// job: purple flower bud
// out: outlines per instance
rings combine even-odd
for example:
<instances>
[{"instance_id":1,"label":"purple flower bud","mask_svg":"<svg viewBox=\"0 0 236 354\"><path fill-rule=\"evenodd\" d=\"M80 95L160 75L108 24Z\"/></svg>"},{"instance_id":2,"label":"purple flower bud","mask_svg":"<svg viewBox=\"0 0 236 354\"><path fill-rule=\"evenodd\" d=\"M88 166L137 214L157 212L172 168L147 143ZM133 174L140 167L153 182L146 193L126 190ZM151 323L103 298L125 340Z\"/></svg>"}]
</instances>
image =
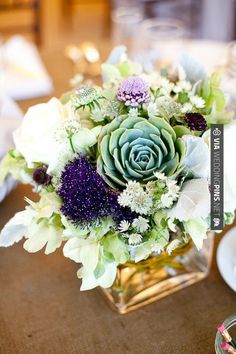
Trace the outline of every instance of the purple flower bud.
<instances>
[{"instance_id":1,"label":"purple flower bud","mask_svg":"<svg viewBox=\"0 0 236 354\"><path fill-rule=\"evenodd\" d=\"M47 167L45 166L38 166L33 172L33 176L32 174L33 179L37 184L46 186L50 184L51 180L51 176L47 174Z\"/></svg>"},{"instance_id":2,"label":"purple flower bud","mask_svg":"<svg viewBox=\"0 0 236 354\"><path fill-rule=\"evenodd\" d=\"M126 208L120 206L117 199L118 195L113 190L109 189L102 177L96 172L96 164L92 164L86 157L79 156L67 164L61 176L61 186L57 191L58 195L62 198L63 204L61 208L62 213L72 222L81 226L86 226L101 222L102 219L111 216L118 226L122 220L126 220L132 222L137 214Z\"/></svg>"},{"instance_id":3,"label":"purple flower bud","mask_svg":"<svg viewBox=\"0 0 236 354\"><path fill-rule=\"evenodd\" d=\"M145 102L148 102L150 98L150 93L148 85L142 78L135 76L133 76L123 81L120 85L118 89L117 95L117 99L121 102L123 102L126 106L137 107L141 104Z\"/></svg>"},{"instance_id":4,"label":"purple flower bud","mask_svg":"<svg viewBox=\"0 0 236 354\"><path fill-rule=\"evenodd\" d=\"M205 118L199 113L187 113L185 117L185 121L190 129L192 130L199 131L203 131L207 129L207 124Z\"/></svg>"}]
</instances>

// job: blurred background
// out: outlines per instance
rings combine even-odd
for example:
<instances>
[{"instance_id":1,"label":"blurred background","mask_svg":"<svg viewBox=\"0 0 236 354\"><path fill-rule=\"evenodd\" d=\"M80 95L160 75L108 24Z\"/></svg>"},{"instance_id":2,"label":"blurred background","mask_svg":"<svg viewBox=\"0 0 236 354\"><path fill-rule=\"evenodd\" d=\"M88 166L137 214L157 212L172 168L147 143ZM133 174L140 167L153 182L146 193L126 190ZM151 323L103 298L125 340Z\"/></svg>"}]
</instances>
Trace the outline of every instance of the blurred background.
<instances>
[{"instance_id":1,"label":"blurred background","mask_svg":"<svg viewBox=\"0 0 236 354\"><path fill-rule=\"evenodd\" d=\"M15 100L21 100L21 106L24 110L36 101L27 101L39 97L47 97L51 95L59 95L70 87L69 80L77 74L81 74L89 79L97 79L101 62L105 60L113 46L121 44L126 45L132 58L143 63L147 67L151 63L157 66L168 65L172 62L183 52L187 52L197 59L202 61L209 71L221 66L231 78L236 76L236 48L234 40L236 39L236 0L0 0L0 90ZM236 85L234 80L230 85L229 90ZM74 85L78 83L81 78L77 76Z\"/></svg>"},{"instance_id":2,"label":"blurred background","mask_svg":"<svg viewBox=\"0 0 236 354\"><path fill-rule=\"evenodd\" d=\"M231 0L0 0L0 31L5 39L15 33L21 33L26 37L45 47L60 45L75 41L89 40L96 42L105 39L122 40L126 36L140 36L140 26L146 18L152 18L163 20L176 20L187 38L198 38L225 41L233 40L236 36L236 0Z\"/></svg>"}]
</instances>

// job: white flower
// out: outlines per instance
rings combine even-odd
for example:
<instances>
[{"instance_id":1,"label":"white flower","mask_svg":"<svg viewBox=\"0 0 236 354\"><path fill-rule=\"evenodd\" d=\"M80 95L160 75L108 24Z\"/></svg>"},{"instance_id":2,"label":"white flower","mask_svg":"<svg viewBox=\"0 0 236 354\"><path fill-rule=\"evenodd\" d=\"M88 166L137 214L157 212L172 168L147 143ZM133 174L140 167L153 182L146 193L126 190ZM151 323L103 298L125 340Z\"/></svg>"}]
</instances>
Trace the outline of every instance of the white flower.
<instances>
[{"instance_id":1,"label":"white flower","mask_svg":"<svg viewBox=\"0 0 236 354\"><path fill-rule=\"evenodd\" d=\"M133 211L140 214L145 214L145 215L149 213L151 209L153 204L151 195L149 193L145 192L141 185L137 182L135 181L129 181L126 188L118 197L118 203L122 206L128 206Z\"/></svg>"},{"instance_id":2,"label":"white flower","mask_svg":"<svg viewBox=\"0 0 236 354\"><path fill-rule=\"evenodd\" d=\"M194 179L184 182L184 183L177 202L173 208L168 211L168 215L173 219L177 219L181 221L204 217L206 218L209 214L210 210L210 195L208 181L205 179Z\"/></svg>"},{"instance_id":3,"label":"white flower","mask_svg":"<svg viewBox=\"0 0 236 354\"><path fill-rule=\"evenodd\" d=\"M153 205L152 197L147 193L143 191L133 195L132 201L130 204L130 206L131 210L137 213L146 215L149 214Z\"/></svg>"},{"instance_id":4,"label":"white flower","mask_svg":"<svg viewBox=\"0 0 236 354\"><path fill-rule=\"evenodd\" d=\"M133 181L129 181L126 189L128 193L132 193L130 194L134 193L139 192L143 190L139 182Z\"/></svg>"},{"instance_id":5,"label":"white flower","mask_svg":"<svg viewBox=\"0 0 236 354\"><path fill-rule=\"evenodd\" d=\"M53 98L47 103L39 104L30 108L26 114L20 127L15 131L13 135L16 148L24 157L29 167L31 167L34 162L44 163L49 166L48 170L49 172L55 169L61 156L67 148L68 144L67 140L65 140L64 145L55 140L55 132L60 127L64 120L71 118L71 112L70 107L62 105L58 99Z\"/></svg>"},{"instance_id":6,"label":"white flower","mask_svg":"<svg viewBox=\"0 0 236 354\"><path fill-rule=\"evenodd\" d=\"M190 55L188 54L184 54L179 57L177 62L176 64L178 71L178 75L181 81L182 80L187 80L191 82L191 83L195 83L200 80L204 81L205 77L207 76L205 68L196 60Z\"/></svg>"},{"instance_id":7,"label":"white flower","mask_svg":"<svg viewBox=\"0 0 236 354\"><path fill-rule=\"evenodd\" d=\"M136 108L131 108L128 113L128 116L131 118L137 117L139 112L138 113L138 109Z\"/></svg>"},{"instance_id":8,"label":"white flower","mask_svg":"<svg viewBox=\"0 0 236 354\"><path fill-rule=\"evenodd\" d=\"M34 215L39 219L44 218L50 218L53 214L54 213L59 213L59 212L61 205L61 201L58 195L54 192L50 193L46 192L42 193L39 202L36 203L27 198L25 198L25 199L29 205L30 204L34 211Z\"/></svg>"},{"instance_id":9,"label":"white flower","mask_svg":"<svg viewBox=\"0 0 236 354\"><path fill-rule=\"evenodd\" d=\"M208 225L206 221L205 221L201 218L197 218L195 219L189 220L184 223L185 228L187 233L189 234L196 246L199 251L201 249L203 244L203 240L207 238L207 233Z\"/></svg>"},{"instance_id":10,"label":"white flower","mask_svg":"<svg viewBox=\"0 0 236 354\"><path fill-rule=\"evenodd\" d=\"M181 242L179 239L174 239L174 240L170 242L166 249L166 252L170 255L174 250L180 246Z\"/></svg>"},{"instance_id":11,"label":"white flower","mask_svg":"<svg viewBox=\"0 0 236 354\"><path fill-rule=\"evenodd\" d=\"M189 172L195 177L200 178L204 178L208 179L210 171L210 153L208 145L205 143L203 138L197 137L190 135L186 135L181 138L184 142L186 147L186 151L183 163L184 169Z\"/></svg>"},{"instance_id":12,"label":"white flower","mask_svg":"<svg viewBox=\"0 0 236 354\"><path fill-rule=\"evenodd\" d=\"M0 247L8 247L19 241L24 237L26 232L27 232L28 225L32 222L33 216L33 209L27 207L25 210L17 213L9 220L2 230L0 234Z\"/></svg>"},{"instance_id":13,"label":"white flower","mask_svg":"<svg viewBox=\"0 0 236 354\"><path fill-rule=\"evenodd\" d=\"M81 267L77 273L78 278L82 278L82 283L80 289L82 291L89 290L94 288L98 286L100 286L104 288L108 288L111 287L115 280L117 271L117 264L116 262L112 262L110 263L106 263L104 270L104 273L98 278L96 278L94 274L94 270L90 268Z\"/></svg>"},{"instance_id":14,"label":"white flower","mask_svg":"<svg viewBox=\"0 0 236 354\"><path fill-rule=\"evenodd\" d=\"M156 116L158 112L158 110L157 106L155 102L150 102L147 107L147 110L149 118L152 118Z\"/></svg>"},{"instance_id":15,"label":"white flower","mask_svg":"<svg viewBox=\"0 0 236 354\"><path fill-rule=\"evenodd\" d=\"M199 96L195 95L191 96L190 97L190 102L197 108L204 108L205 106L205 102L203 98Z\"/></svg>"},{"instance_id":16,"label":"white flower","mask_svg":"<svg viewBox=\"0 0 236 354\"><path fill-rule=\"evenodd\" d=\"M162 180L166 180L167 178L164 173L158 172L154 172L154 175L157 179Z\"/></svg>"},{"instance_id":17,"label":"white flower","mask_svg":"<svg viewBox=\"0 0 236 354\"><path fill-rule=\"evenodd\" d=\"M130 225L130 223L128 221L124 220L122 221L121 221L119 226L118 228L120 232L125 232L129 229Z\"/></svg>"},{"instance_id":18,"label":"white flower","mask_svg":"<svg viewBox=\"0 0 236 354\"><path fill-rule=\"evenodd\" d=\"M24 237L27 239L24 244L24 248L29 252L36 252L46 246L45 255L53 252L62 244L62 235L63 229L53 223L53 221L51 217L53 213L58 211L60 207L60 203L59 199L55 193L47 193L42 196L40 201L37 204L28 200L31 206L26 208L25 210L16 214L5 226L0 235L0 246L9 246L15 242L19 241Z\"/></svg>"},{"instance_id":19,"label":"white flower","mask_svg":"<svg viewBox=\"0 0 236 354\"><path fill-rule=\"evenodd\" d=\"M176 232L176 225L171 218L168 218L167 222L168 226L171 231Z\"/></svg>"},{"instance_id":20,"label":"white flower","mask_svg":"<svg viewBox=\"0 0 236 354\"><path fill-rule=\"evenodd\" d=\"M121 206L126 207L130 205L132 200L132 198L130 194L125 190L118 196L118 202Z\"/></svg>"},{"instance_id":21,"label":"white flower","mask_svg":"<svg viewBox=\"0 0 236 354\"><path fill-rule=\"evenodd\" d=\"M45 250L45 254L53 253L56 249L60 247L62 243L62 235L63 229L53 224L48 223L47 219L40 221L40 223L38 219L34 219L28 226L25 236L26 240L23 246L25 250L31 253L37 252L46 246Z\"/></svg>"},{"instance_id":22,"label":"white flower","mask_svg":"<svg viewBox=\"0 0 236 354\"><path fill-rule=\"evenodd\" d=\"M141 235L137 233L133 233L135 234L130 234L128 239L128 243L131 245L136 245L140 243L141 243L142 239L142 235Z\"/></svg>"},{"instance_id":23,"label":"white flower","mask_svg":"<svg viewBox=\"0 0 236 354\"><path fill-rule=\"evenodd\" d=\"M140 217L134 219L132 225L133 227L137 229L137 231L142 232L146 232L149 227L149 221L141 216L138 216Z\"/></svg>"},{"instance_id":24,"label":"white flower","mask_svg":"<svg viewBox=\"0 0 236 354\"><path fill-rule=\"evenodd\" d=\"M106 288L111 286L115 280L117 268L117 262L102 262L102 266L104 266L102 274L97 274L96 277L95 271L99 265L100 257L101 253L100 250L102 246L100 244L97 240L92 239L89 237L85 239L78 236L69 239L66 243L64 247L63 252L64 256L69 258L78 263L82 263L82 266L77 273L77 277L82 278L82 282L80 290L87 290L100 286ZM118 253L119 255L119 247L115 247L118 248Z\"/></svg>"},{"instance_id":25,"label":"white flower","mask_svg":"<svg viewBox=\"0 0 236 354\"><path fill-rule=\"evenodd\" d=\"M81 151L81 149L86 149L96 144L98 136L100 132L102 127L101 126L97 126L91 129L85 128L80 128L72 137L72 143L75 150L76 151Z\"/></svg>"},{"instance_id":26,"label":"white flower","mask_svg":"<svg viewBox=\"0 0 236 354\"><path fill-rule=\"evenodd\" d=\"M190 91L192 86L191 87L191 83L187 81L183 80L181 81L179 81L173 88L173 90L175 93L179 93L185 91Z\"/></svg>"},{"instance_id":27,"label":"white flower","mask_svg":"<svg viewBox=\"0 0 236 354\"><path fill-rule=\"evenodd\" d=\"M193 107L194 106L190 103L188 102L186 103L182 106L181 111L183 113L187 113L192 111Z\"/></svg>"},{"instance_id":28,"label":"white flower","mask_svg":"<svg viewBox=\"0 0 236 354\"><path fill-rule=\"evenodd\" d=\"M173 203L173 198L169 193L165 193L167 194L163 194L161 197L161 201L163 209L164 208L170 208Z\"/></svg>"},{"instance_id":29,"label":"white flower","mask_svg":"<svg viewBox=\"0 0 236 354\"><path fill-rule=\"evenodd\" d=\"M176 199L178 197L180 188L177 184L177 181L175 180L173 180L169 178L166 181L167 189L168 187L168 192L173 199Z\"/></svg>"},{"instance_id":30,"label":"white flower","mask_svg":"<svg viewBox=\"0 0 236 354\"><path fill-rule=\"evenodd\" d=\"M161 94L166 95L170 94L170 93L172 90L174 86L174 84L169 81L169 80L165 78L161 78L161 80L160 87L161 85L160 92Z\"/></svg>"}]
</instances>

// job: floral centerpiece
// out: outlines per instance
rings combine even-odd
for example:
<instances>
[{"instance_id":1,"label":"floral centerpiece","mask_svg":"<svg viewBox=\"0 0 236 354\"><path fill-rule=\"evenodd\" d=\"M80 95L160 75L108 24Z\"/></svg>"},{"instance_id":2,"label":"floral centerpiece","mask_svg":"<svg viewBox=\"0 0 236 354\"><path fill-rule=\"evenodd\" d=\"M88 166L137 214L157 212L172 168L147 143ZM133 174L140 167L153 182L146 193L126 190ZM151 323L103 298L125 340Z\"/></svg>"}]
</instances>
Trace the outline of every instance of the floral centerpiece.
<instances>
[{"instance_id":1,"label":"floral centerpiece","mask_svg":"<svg viewBox=\"0 0 236 354\"><path fill-rule=\"evenodd\" d=\"M50 254L63 245L63 255L82 265L77 274L82 280L81 290L87 290L99 286L106 288L111 287L116 278L117 268L126 264L139 264L153 256L170 255L190 244L200 250L209 230L210 197L209 162L209 129L212 123L221 123L229 126L225 128L226 144L234 144L232 113L226 111L226 99L220 88L218 75L214 74L209 78L202 67L186 58L179 62L174 69L158 71L148 71L139 64L131 61L123 53L120 57L115 50L102 68L102 86L80 84L78 88L64 95L60 100L53 98L48 102L31 107L26 114L21 126L14 133L15 146L0 163L0 183L9 174L24 183L30 183L39 195L39 201L35 202L25 198L27 205L24 211L18 212L4 227L0 236L0 246L9 246L25 237L24 249L34 253L45 247L45 254ZM236 205L235 170L226 159L225 170L225 223L232 223Z\"/></svg>"}]
</instances>

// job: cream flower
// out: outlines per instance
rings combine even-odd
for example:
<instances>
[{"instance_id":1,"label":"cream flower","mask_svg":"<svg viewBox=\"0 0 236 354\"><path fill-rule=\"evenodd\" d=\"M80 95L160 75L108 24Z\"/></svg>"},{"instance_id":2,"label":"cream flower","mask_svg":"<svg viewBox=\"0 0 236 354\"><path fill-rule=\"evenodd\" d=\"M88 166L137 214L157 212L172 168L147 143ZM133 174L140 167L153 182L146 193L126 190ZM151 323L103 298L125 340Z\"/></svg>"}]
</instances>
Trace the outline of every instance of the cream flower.
<instances>
[{"instance_id":1,"label":"cream flower","mask_svg":"<svg viewBox=\"0 0 236 354\"><path fill-rule=\"evenodd\" d=\"M129 229L130 225L130 223L128 221L124 220L122 221L121 221L119 226L118 228L120 232L125 232Z\"/></svg>"},{"instance_id":2,"label":"cream flower","mask_svg":"<svg viewBox=\"0 0 236 354\"><path fill-rule=\"evenodd\" d=\"M208 145L204 142L203 138L197 137L190 135L186 135L181 138L184 142L186 147L186 151L183 163L184 169L189 172L195 177L200 178L204 178L208 179L210 170L210 153Z\"/></svg>"},{"instance_id":3,"label":"cream flower","mask_svg":"<svg viewBox=\"0 0 236 354\"><path fill-rule=\"evenodd\" d=\"M204 108L205 106L205 101L200 96L194 95L192 96L190 96L190 102L197 108Z\"/></svg>"},{"instance_id":4,"label":"cream flower","mask_svg":"<svg viewBox=\"0 0 236 354\"><path fill-rule=\"evenodd\" d=\"M133 233L135 234L130 234L128 239L128 243L131 245L136 245L140 243L141 243L142 239L142 235L141 235L137 233Z\"/></svg>"},{"instance_id":5,"label":"cream flower","mask_svg":"<svg viewBox=\"0 0 236 354\"><path fill-rule=\"evenodd\" d=\"M139 214L143 214L147 215L151 210L152 204L153 206L152 198L149 193L145 192L141 185L138 182L134 181L129 181L125 190L119 195L118 200L119 204L124 207L128 206L133 211Z\"/></svg>"},{"instance_id":6,"label":"cream flower","mask_svg":"<svg viewBox=\"0 0 236 354\"><path fill-rule=\"evenodd\" d=\"M163 208L170 208L173 203L174 200L172 196L168 193L164 194L161 197L161 203Z\"/></svg>"},{"instance_id":7,"label":"cream flower","mask_svg":"<svg viewBox=\"0 0 236 354\"><path fill-rule=\"evenodd\" d=\"M144 232L148 230L149 226L149 221L141 216L138 216L140 217L134 219L132 225L133 227L137 229L137 231L142 232Z\"/></svg>"},{"instance_id":8,"label":"cream flower","mask_svg":"<svg viewBox=\"0 0 236 354\"><path fill-rule=\"evenodd\" d=\"M71 118L71 114L70 107L62 105L58 99L53 98L47 103L39 104L30 108L26 114L20 127L14 132L13 136L16 148L24 157L29 167L31 167L34 162L39 162L47 164L49 172L55 169L59 158L65 149L65 145L55 139L55 132L60 127L64 120ZM69 144L66 140L64 144Z\"/></svg>"},{"instance_id":9,"label":"cream flower","mask_svg":"<svg viewBox=\"0 0 236 354\"><path fill-rule=\"evenodd\" d=\"M190 103L188 102L186 103L182 106L181 111L183 113L188 113L192 111L193 107L194 106Z\"/></svg>"},{"instance_id":10,"label":"cream flower","mask_svg":"<svg viewBox=\"0 0 236 354\"><path fill-rule=\"evenodd\" d=\"M80 290L87 290L97 287L95 286L110 287L113 283L116 276L117 266L116 262L107 263L105 267L104 272L100 277L96 278L94 273L99 261L99 256L100 244L97 242L88 238L84 239L77 237L75 237L68 240L64 247L63 252L64 256L69 258L78 263L82 263L82 266L77 273L77 277L82 278L82 284Z\"/></svg>"},{"instance_id":11,"label":"cream flower","mask_svg":"<svg viewBox=\"0 0 236 354\"><path fill-rule=\"evenodd\" d=\"M164 173L158 172L154 172L154 175L157 179L162 180L166 180L167 178Z\"/></svg>"},{"instance_id":12,"label":"cream flower","mask_svg":"<svg viewBox=\"0 0 236 354\"><path fill-rule=\"evenodd\" d=\"M210 209L210 195L208 183L207 179L192 179L184 182L183 187L180 193L179 198L176 204L173 208L168 211L168 215L173 219L177 219L181 221L185 221L198 218L205 217L205 218L209 215Z\"/></svg>"}]
</instances>

